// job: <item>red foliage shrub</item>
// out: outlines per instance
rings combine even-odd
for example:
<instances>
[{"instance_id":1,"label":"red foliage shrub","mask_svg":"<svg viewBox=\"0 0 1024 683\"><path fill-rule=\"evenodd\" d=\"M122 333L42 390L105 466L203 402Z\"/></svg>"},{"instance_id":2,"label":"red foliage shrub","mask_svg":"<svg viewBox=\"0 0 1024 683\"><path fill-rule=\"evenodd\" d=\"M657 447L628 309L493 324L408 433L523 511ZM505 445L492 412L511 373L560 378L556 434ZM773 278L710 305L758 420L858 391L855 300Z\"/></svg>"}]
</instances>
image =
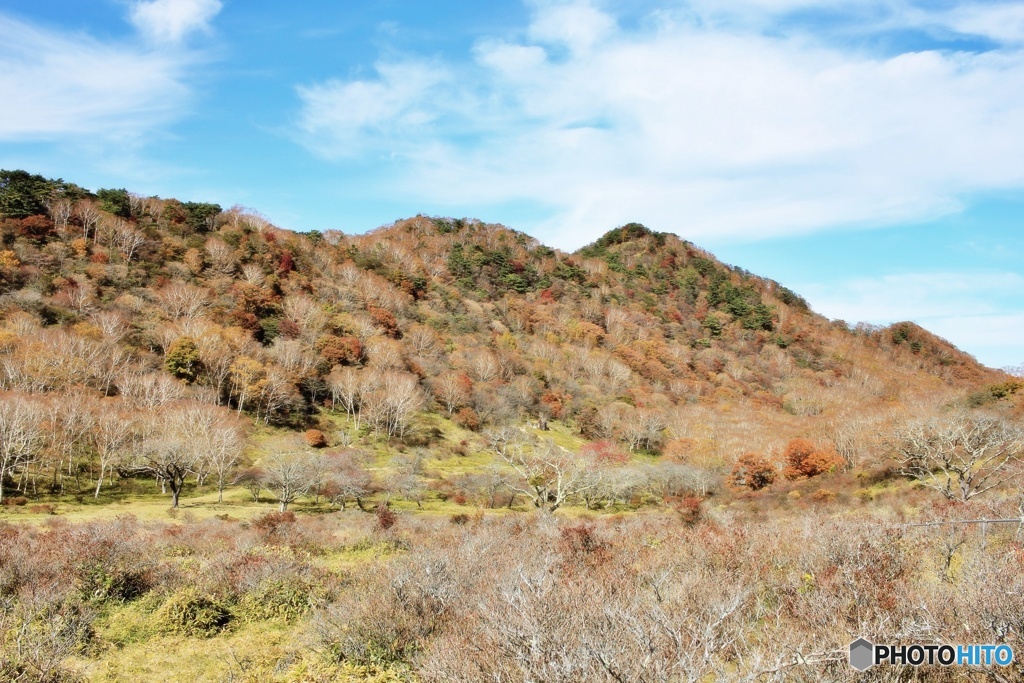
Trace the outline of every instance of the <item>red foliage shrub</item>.
<instances>
[{"instance_id":1,"label":"red foliage shrub","mask_svg":"<svg viewBox=\"0 0 1024 683\"><path fill-rule=\"evenodd\" d=\"M703 499L698 497L685 497L676 503L673 507L680 516L682 522L688 526L692 526L698 523L703 517Z\"/></svg>"},{"instance_id":2,"label":"red foliage shrub","mask_svg":"<svg viewBox=\"0 0 1024 683\"><path fill-rule=\"evenodd\" d=\"M292 272L294 269L294 259L290 251L284 250L281 255L277 271L281 274L286 274Z\"/></svg>"},{"instance_id":3,"label":"red foliage shrub","mask_svg":"<svg viewBox=\"0 0 1024 683\"><path fill-rule=\"evenodd\" d=\"M771 485L777 477L776 469L768 459L757 453L750 452L742 455L737 461L728 479L729 484L734 488L740 489L759 490Z\"/></svg>"},{"instance_id":4,"label":"red foliage shrub","mask_svg":"<svg viewBox=\"0 0 1024 683\"><path fill-rule=\"evenodd\" d=\"M369 306L367 309L374 323L382 328L387 335L396 338L401 337L400 333L395 315L389 311L380 307Z\"/></svg>"},{"instance_id":5,"label":"red foliage shrub","mask_svg":"<svg viewBox=\"0 0 1024 683\"><path fill-rule=\"evenodd\" d=\"M42 239L51 233L54 227L54 223L46 216L42 215L33 215L19 220L18 235L32 239Z\"/></svg>"},{"instance_id":6,"label":"red foliage shrub","mask_svg":"<svg viewBox=\"0 0 1024 683\"><path fill-rule=\"evenodd\" d=\"M587 443L581 449L581 454L591 457L598 463L604 465L626 464L629 460L629 455L620 449L610 441L603 440Z\"/></svg>"},{"instance_id":7,"label":"red foliage shrub","mask_svg":"<svg viewBox=\"0 0 1024 683\"><path fill-rule=\"evenodd\" d=\"M375 513L376 518L375 527L378 531L386 531L394 527L398 520L398 516L386 505L382 503L377 506Z\"/></svg>"},{"instance_id":8,"label":"red foliage shrub","mask_svg":"<svg viewBox=\"0 0 1024 683\"><path fill-rule=\"evenodd\" d=\"M806 439L796 438L788 443L783 455L786 464L783 470L783 475L790 480L814 477L841 467L844 462L841 456L830 449L820 449L812 442Z\"/></svg>"},{"instance_id":9,"label":"red foliage shrub","mask_svg":"<svg viewBox=\"0 0 1024 683\"><path fill-rule=\"evenodd\" d=\"M482 425L478 414L472 408L464 407L454 414L453 419L459 427L473 431L478 431Z\"/></svg>"},{"instance_id":10,"label":"red foliage shrub","mask_svg":"<svg viewBox=\"0 0 1024 683\"><path fill-rule=\"evenodd\" d=\"M547 391L542 395L540 400L548 409L552 419L561 419L565 411L567 404L571 401L572 396L564 392L552 391Z\"/></svg>"},{"instance_id":11,"label":"red foliage shrub","mask_svg":"<svg viewBox=\"0 0 1024 683\"><path fill-rule=\"evenodd\" d=\"M324 335L317 340L315 347L321 357L331 365L352 365L361 361L363 354L362 346L358 338L349 336Z\"/></svg>"},{"instance_id":12,"label":"red foliage shrub","mask_svg":"<svg viewBox=\"0 0 1024 683\"><path fill-rule=\"evenodd\" d=\"M279 323L279 332L285 339L295 339L299 337L301 333L299 326L292 320L284 317Z\"/></svg>"},{"instance_id":13,"label":"red foliage shrub","mask_svg":"<svg viewBox=\"0 0 1024 683\"><path fill-rule=\"evenodd\" d=\"M598 536L593 525L581 523L577 525L563 527L560 531L559 547L566 560L566 565L585 564L600 564L610 558L609 544Z\"/></svg>"}]
</instances>

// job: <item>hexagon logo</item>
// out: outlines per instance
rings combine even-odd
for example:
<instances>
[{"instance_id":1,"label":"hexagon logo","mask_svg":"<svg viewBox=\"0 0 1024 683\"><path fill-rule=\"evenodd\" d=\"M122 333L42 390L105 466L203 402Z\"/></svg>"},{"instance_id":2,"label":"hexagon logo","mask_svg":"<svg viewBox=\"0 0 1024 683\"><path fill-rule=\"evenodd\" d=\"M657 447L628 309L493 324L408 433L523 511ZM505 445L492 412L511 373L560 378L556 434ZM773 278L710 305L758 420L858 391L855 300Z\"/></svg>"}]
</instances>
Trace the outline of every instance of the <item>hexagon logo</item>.
<instances>
[{"instance_id":1,"label":"hexagon logo","mask_svg":"<svg viewBox=\"0 0 1024 683\"><path fill-rule=\"evenodd\" d=\"M864 671L874 665L874 645L862 637L850 643L849 661L851 666L859 671Z\"/></svg>"}]
</instances>

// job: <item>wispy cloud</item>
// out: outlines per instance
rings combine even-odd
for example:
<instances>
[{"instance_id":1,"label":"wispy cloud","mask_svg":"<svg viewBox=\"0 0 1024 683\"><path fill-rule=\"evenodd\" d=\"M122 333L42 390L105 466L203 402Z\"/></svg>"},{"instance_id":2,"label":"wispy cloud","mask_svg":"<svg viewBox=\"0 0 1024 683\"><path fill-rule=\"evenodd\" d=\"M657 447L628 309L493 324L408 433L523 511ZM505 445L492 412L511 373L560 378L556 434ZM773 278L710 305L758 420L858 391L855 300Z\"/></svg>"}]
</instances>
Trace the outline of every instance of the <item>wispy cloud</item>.
<instances>
[{"instance_id":1,"label":"wispy cloud","mask_svg":"<svg viewBox=\"0 0 1024 683\"><path fill-rule=\"evenodd\" d=\"M132 5L131 18L143 33L144 40L100 40L86 34L48 29L0 14L0 102L0 140L20 142L70 140L94 145L99 139L121 143L136 142L146 133L183 115L191 102L188 81L199 61L198 52L168 44L206 26L221 4L215 0L158 0Z\"/></svg>"},{"instance_id":2,"label":"wispy cloud","mask_svg":"<svg viewBox=\"0 0 1024 683\"><path fill-rule=\"evenodd\" d=\"M405 147L405 140L413 145L406 150L412 152L423 142L418 138L423 127L432 123L441 115L441 107L429 101L440 87L450 86L451 77L445 70L425 63L412 62L392 64L383 63L376 66L376 80L331 81L297 88L304 105L300 123L302 133L319 154L334 157L355 156L375 149Z\"/></svg>"},{"instance_id":3,"label":"wispy cloud","mask_svg":"<svg viewBox=\"0 0 1024 683\"><path fill-rule=\"evenodd\" d=\"M209 31L211 21L221 11L222 3L218 0L150 0L136 2L131 6L130 17L132 22L142 34L157 42L166 43L179 42L191 33Z\"/></svg>"},{"instance_id":4,"label":"wispy cloud","mask_svg":"<svg viewBox=\"0 0 1024 683\"><path fill-rule=\"evenodd\" d=\"M524 199L552 209L541 229L558 246L576 246L615 224L635 219L694 238L723 234L745 239L831 227L925 219L960 209L964 197L978 190L1024 187L1024 51L1018 48L1008 19L1017 16L1013 4L969 5L958 12L923 12L903 3L856 3L747 0L748 15L726 14L721 3L690 3L685 10L655 13L630 24L592 2L532 2L532 21L521 40L482 39L467 59L445 64L411 58L379 65L376 78L332 81L299 87L301 140L319 153L341 157L365 154L399 156L408 172L392 177L384 191L460 207ZM883 56L825 41L811 28L779 24L784 13L829 8L878 16L862 25L880 31L896 27L978 34L1001 44L989 52L925 51Z\"/></svg>"}]
</instances>

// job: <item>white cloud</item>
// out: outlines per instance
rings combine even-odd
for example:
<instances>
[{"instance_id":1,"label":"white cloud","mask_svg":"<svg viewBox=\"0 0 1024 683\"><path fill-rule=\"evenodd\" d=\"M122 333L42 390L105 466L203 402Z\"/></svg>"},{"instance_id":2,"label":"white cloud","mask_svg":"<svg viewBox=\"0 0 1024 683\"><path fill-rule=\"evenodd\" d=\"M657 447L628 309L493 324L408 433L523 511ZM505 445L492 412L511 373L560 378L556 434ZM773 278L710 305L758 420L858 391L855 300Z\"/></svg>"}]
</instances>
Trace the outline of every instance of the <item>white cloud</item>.
<instances>
[{"instance_id":1,"label":"white cloud","mask_svg":"<svg viewBox=\"0 0 1024 683\"><path fill-rule=\"evenodd\" d=\"M682 22L659 15L637 29L622 29L616 17L588 3L538 3L525 41L481 40L467 63L441 65L411 60L382 69L374 79L329 82L301 88L303 143L323 154L342 156L340 140L352 154L397 154L407 173L393 176L380 192L459 207L524 200L550 209L542 225L527 226L558 246L574 248L615 224L636 220L694 238L728 235L746 239L832 227L923 220L959 210L970 192L1024 187L1024 53L1012 46L985 53L930 51L878 56L824 42L807 31L772 33L710 20L712 9L697 21ZM953 19L941 13L915 18L899 2L892 5L884 21L914 22L925 29ZM803 6L839 5L788 0L747 0L767 16Z\"/></svg>"},{"instance_id":2,"label":"white cloud","mask_svg":"<svg viewBox=\"0 0 1024 683\"><path fill-rule=\"evenodd\" d=\"M608 37L615 30L615 21L611 16L599 10L586 0L575 2L535 2L536 10L534 19L530 26L529 33L533 39L543 43L563 44L575 53L584 53L588 51L600 41Z\"/></svg>"},{"instance_id":3,"label":"white cloud","mask_svg":"<svg viewBox=\"0 0 1024 683\"><path fill-rule=\"evenodd\" d=\"M180 63L164 55L142 53L130 47L106 45L85 36L61 34L39 30L20 22L0 17L0 99L9 104L0 110L0 139L21 140L119 130L133 130L167 118L175 113L185 89L179 80Z\"/></svg>"},{"instance_id":4,"label":"white cloud","mask_svg":"<svg viewBox=\"0 0 1024 683\"><path fill-rule=\"evenodd\" d=\"M1000 315L1004 309L1004 302L1024 289L1024 275L1013 272L954 272L893 274L872 278L858 278L825 285L804 285L797 287L808 299L816 310L832 318L838 318L851 322L864 321L889 323L904 320L944 318L970 311L976 315Z\"/></svg>"},{"instance_id":5,"label":"white cloud","mask_svg":"<svg viewBox=\"0 0 1024 683\"><path fill-rule=\"evenodd\" d=\"M862 321L878 324L889 324L900 321L911 320L969 352L992 368L1019 364L1024 358L1024 313L1019 310L1018 293L1024 290L1024 275L1012 272L942 272L893 274L874 278L859 278L825 285L815 284L794 286L808 299L815 310L831 318L844 320L851 324Z\"/></svg>"},{"instance_id":6,"label":"white cloud","mask_svg":"<svg viewBox=\"0 0 1024 683\"><path fill-rule=\"evenodd\" d=\"M190 33L208 31L210 22L221 11L222 3L218 0L150 0L136 2L131 6L130 17L132 22L142 34L159 43L173 43L181 41Z\"/></svg>"},{"instance_id":7,"label":"white cloud","mask_svg":"<svg viewBox=\"0 0 1024 683\"><path fill-rule=\"evenodd\" d=\"M189 103L190 93L186 80L196 62L195 56L185 51L166 49L153 50L130 43L102 42L84 34L50 30L0 15L0 100L6 104L0 108L0 140L23 142L29 141L69 139L92 144L99 140L138 141L143 134L182 115Z\"/></svg>"},{"instance_id":8,"label":"white cloud","mask_svg":"<svg viewBox=\"0 0 1024 683\"><path fill-rule=\"evenodd\" d=\"M321 154L338 157L352 156L366 151L369 142L399 147L412 130L414 139L418 130L438 118L441 110L429 101L429 96L449 82L449 75L443 70L424 64L414 62L376 65L377 80L329 81L323 84L298 87L298 93L304 104L300 122L302 134ZM369 136L369 131L379 136L376 140Z\"/></svg>"}]
</instances>

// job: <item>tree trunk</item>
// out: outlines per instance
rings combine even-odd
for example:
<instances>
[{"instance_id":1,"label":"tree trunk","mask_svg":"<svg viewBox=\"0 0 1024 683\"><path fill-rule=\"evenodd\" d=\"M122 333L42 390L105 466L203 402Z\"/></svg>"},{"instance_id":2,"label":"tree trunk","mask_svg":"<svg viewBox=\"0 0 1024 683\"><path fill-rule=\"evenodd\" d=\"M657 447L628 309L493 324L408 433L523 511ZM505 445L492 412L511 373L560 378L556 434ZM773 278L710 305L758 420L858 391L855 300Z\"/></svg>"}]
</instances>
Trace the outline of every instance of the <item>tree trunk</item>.
<instances>
[{"instance_id":1,"label":"tree trunk","mask_svg":"<svg viewBox=\"0 0 1024 683\"><path fill-rule=\"evenodd\" d=\"M287 509L287 504L288 504L286 500L282 499L280 502L280 512L284 513Z\"/></svg>"}]
</instances>

